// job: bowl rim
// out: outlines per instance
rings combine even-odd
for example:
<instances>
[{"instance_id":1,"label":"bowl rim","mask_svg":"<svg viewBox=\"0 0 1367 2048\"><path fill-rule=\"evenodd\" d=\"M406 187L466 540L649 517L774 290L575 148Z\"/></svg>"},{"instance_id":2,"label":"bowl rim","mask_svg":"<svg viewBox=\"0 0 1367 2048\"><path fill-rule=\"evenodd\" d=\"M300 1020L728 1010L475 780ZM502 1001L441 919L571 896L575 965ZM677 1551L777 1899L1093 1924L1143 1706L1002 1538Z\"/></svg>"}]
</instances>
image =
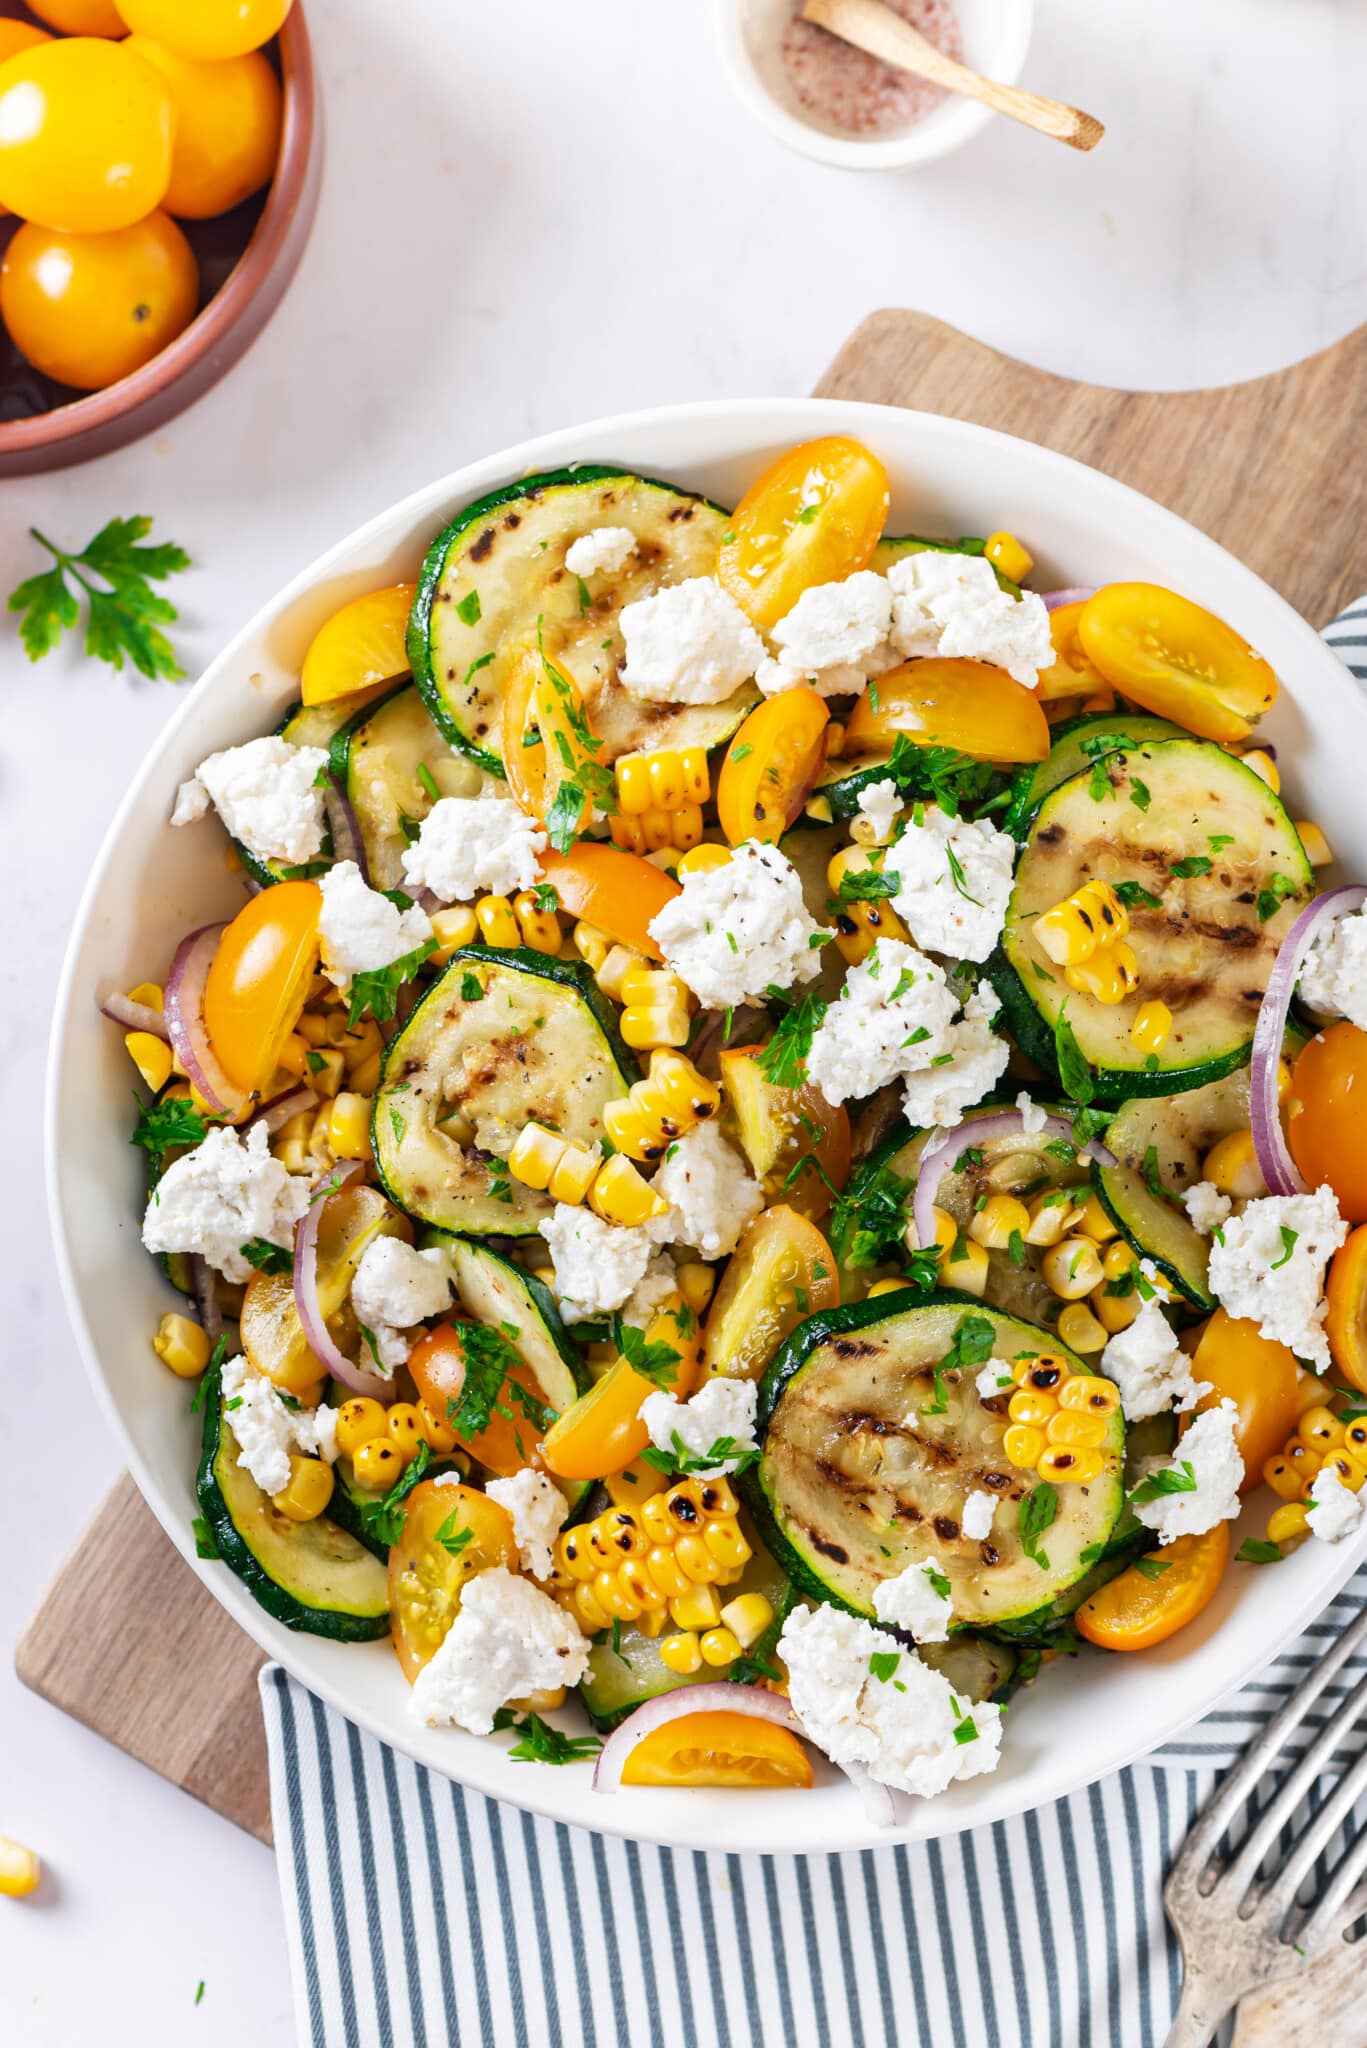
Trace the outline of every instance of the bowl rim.
<instances>
[{"instance_id":1,"label":"bowl rim","mask_svg":"<svg viewBox=\"0 0 1367 2048\"><path fill-rule=\"evenodd\" d=\"M515 1791L480 1764L488 1742L462 1735L449 1761L424 1745L430 1730L394 1726L325 1670L301 1670L292 1657L298 1640L270 1619L238 1581L197 1558L187 1516L158 1483L104 1371L66 1226L62 1189L67 1160L59 1142L63 1079L77 1006L91 999L76 978L85 941L98 916L105 876L126 825L180 737L247 648L312 590L347 572L399 522L445 518L440 507L481 496L499 482L571 461L655 429L753 422L756 446L764 447L766 432L862 430L875 440L881 423L896 418L954 442L1005 444L1063 480L1085 476L1085 488L1142 521L1154 519L1185 546L1194 581L1212 563L1272 604L1332 693L1361 705L1350 676L1313 628L1274 590L1228 550L1155 500L1099 470L1033 442L967 421L867 402L817 397L688 402L602 418L533 438L463 465L383 508L304 567L232 635L149 747L118 806L86 878L55 993L44 1101L44 1162L49 1224L64 1300L88 1374L145 1500L192 1571L259 1647L306 1687L375 1737L487 1797L597 1832L681 1848L717 1847L715 1836L692 1831L680 1806L646 1792L644 1815L635 1800L596 1798L589 1815L557 1795L546 1771L515 1778ZM1316 1564L1321 1575L1279 1631L1248 1641L1229 1631L1230 1656L1216 1680L1170 1718L1155 1720L1138 1743L1127 1740L1077 1766L1042 1798L1025 1783L988 1776L974 1782L972 1803L962 1803L954 1791L936 1800L914 1802L906 1824L883 1830L863 1820L851 1792L834 1818L828 1801L813 1802L812 1831L797 1840L727 1842L768 1853L835 1853L963 1833L1050 1803L1142 1758L1189 1727L1260 1671L1324 1609L1367 1555L1367 1526Z\"/></svg>"},{"instance_id":2,"label":"bowl rim","mask_svg":"<svg viewBox=\"0 0 1367 2048\"><path fill-rule=\"evenodd\" d=\"M318 122L317 80L302 0L294 1L275 39L279 48L283 102L279 152L265 201L248 242L223 284L179 335L138 370L108 386L41 413L0 423L0 461L44 454L106 431L180 384L222 347L287 248L294 220L306 197Z\"/></svg>"},{"instance_id":3,"label":"bowl rim","mask_svg":"<svg viewBox=\"0 0 1367 2048\"><path fill-rule=\"evenodd\" d=\"M834 135L800 117L775 97L759 74L746 36L744 19L751 0L711 0L715 40L731 87L745 108L778 140L799 153L837 168L859 170L898 169L935 161L973 139L994 116L994 110L981 102L957 95L901 133L868 138ZM990 74L1002 84L1018 83L1033 36L1035 0L1009 0Z\"/></svg>"}]
</instances>

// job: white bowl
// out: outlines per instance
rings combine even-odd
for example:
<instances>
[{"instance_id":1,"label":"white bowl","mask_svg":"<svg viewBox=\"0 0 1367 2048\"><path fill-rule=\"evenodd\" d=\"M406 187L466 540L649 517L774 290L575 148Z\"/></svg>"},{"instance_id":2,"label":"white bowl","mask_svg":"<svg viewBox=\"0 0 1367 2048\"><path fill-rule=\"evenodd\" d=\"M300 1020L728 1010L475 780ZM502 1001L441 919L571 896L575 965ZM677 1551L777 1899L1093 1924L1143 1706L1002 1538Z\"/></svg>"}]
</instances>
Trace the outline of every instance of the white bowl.
<instances>
[{"instance_id":1,"label":"white bowl","mask_svg":"<svg viewBox=\"0 0 1367 2048\"><path fill-rule=\"evenodd\" d=\"M1036 553L1041 587L1135 577L1171 583L1231 621L1271 660L1287 685L1269 724L1299 816L1301 797L1356 875L1367 871L1360 763L1367 740L1367 705L1345 669L1287 604L1212 541L1122 484L1032 444L954 420L868 405L793 400L686 405L602 421L525 443L433 483L372 520L296 579L233 640L179 707L123 801L89 880L66 961L56 1009L47 1117L52 1222L67 1299L85 1358L144 1494L189 1565L259 1644L315 1691L381 1738L470 1787L568 1822L678 1846L800 1851L875 1846L890 1839L864 1821L857 1795L828 1767L809 1793L636 1790L594 1795L587 1768L541 1769L507 1761L505 1742L420 1727L408 1708L408 1688L387 1643L346 1647L291 1633L268 1618L222 1564L197 1561L191 1536L198 1429L186 1392L153 1357L149 1337L171 1296L140 1244L141 1156L128 1144L128 1068L119 1033L97 1014L96 995L160 974L183 931L241 903L212 830L171 833L166 823L177 786L208 752L270 729L295 692L301 657L317 624L347 597L414 575L429 539L460 506L526 473L580 459L606 460L681 482L730 503L782 449L821 433L852 432L878 451L893 481L892 529L951 534L1009 528ZM1089 1657L1050 1671L1011 1708L1001 1768L932 1802L913 1802L904 1838L952 1833L1048 1802L1132 1760L1201 1715L1274 1656L1344 1583L1365 1550L1361 1539L1335 1547L1310 1543L1277 1569L1232 1568L1210 1609L1174 1641L1141 1657ZM1259 1532L1266 1495L1235 1534Z\"/></svg>"},{"instance_id":2,"label":"white bowl","mask_svg":"<svg viewBox=\"0 0 1367 2048\"><path fill-rule=\"evenodd\" d=\"M797 0L712 0L714 29L728 79L747 110L787 146L815 159L843 168L870 170L901 168L933 161L966 143L992 119L992 110L977 101L955 94L904 130L865 137L853 134L821 118L800 102L788 78L779 45L784 26L796 10ZM967 65L1000 83L1016 84L1024 64L1033 27L1034 0L956 0Z\"/></svg>"}]
</instances>

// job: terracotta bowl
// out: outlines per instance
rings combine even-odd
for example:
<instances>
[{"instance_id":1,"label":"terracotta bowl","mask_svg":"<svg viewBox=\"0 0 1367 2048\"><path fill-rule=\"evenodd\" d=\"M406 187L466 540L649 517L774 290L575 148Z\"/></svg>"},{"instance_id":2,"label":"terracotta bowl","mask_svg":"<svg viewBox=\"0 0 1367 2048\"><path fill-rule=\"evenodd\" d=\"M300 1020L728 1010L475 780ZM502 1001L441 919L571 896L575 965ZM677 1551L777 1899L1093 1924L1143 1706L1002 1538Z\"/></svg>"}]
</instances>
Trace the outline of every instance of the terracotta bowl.
<instances>
[{"instance_id":1,"label":"terracotta bowl","mask_svg":"<svg viewBox=\"0 0 1367 2048\"><path fill-rule=\"evenodd\" d=\"M0 475L30 474L73 465L110 452L164 424L211 387L240 358L270 318L300 262L317 207L323 140L311 48L302 6L296 1L277 38L266 50L281 72L284 100L280 153L273 181L265 191L214 220L181 222L200 266L202 305L193 322L145 367L101 391L82 395L35 372L0 332ZM0 0L0 15L30 18L16 0ZM0 247L18 224L9 216L0 221Z\"/></svg>"}]
</instances>

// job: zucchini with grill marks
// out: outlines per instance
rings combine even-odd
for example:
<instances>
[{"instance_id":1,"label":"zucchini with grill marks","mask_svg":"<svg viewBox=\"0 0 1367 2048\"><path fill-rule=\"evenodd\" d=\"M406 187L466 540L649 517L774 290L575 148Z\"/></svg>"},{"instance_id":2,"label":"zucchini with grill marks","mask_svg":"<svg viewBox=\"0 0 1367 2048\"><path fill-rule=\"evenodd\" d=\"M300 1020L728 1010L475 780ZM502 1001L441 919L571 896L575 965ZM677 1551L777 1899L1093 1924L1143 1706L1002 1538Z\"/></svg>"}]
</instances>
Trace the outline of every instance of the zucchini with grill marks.
<instances>
[{"instance_id":1,"label":"zucchini with grill marks","mask_svg":"<svg viewBox=\"0 0 1367 2048\"><path fill-rule=\"evenodd\" d=\"M435 726L417 690L407 683L378 703L359 711L330 741L330 771L352 805L364 846L371 887L383 891L404 887L402 856L439 796L470 798L489 793L506 794L504 784L447 743Z\"/></svg>"},{"instance_id":2,"label":"zucchini with grill marks","mask_svg":"<svg viewBox=\"0 0 1367 2048\"><path fill-rule=\"evenodd\" d=\"M1147 713L1118 710L1112 713L1090 713L1054 726L1050 753L1043 762L1024 765L1013 779L1010 798L1000 821L1001 828L1019 839L1024 837L1040 804L1053 788L1077 774L1091 769L1102 748L1097 744L1113 734L1134 746L1152 740L1185 738L1182 729L1169 721Z\"/></svg>"}]
</instances>

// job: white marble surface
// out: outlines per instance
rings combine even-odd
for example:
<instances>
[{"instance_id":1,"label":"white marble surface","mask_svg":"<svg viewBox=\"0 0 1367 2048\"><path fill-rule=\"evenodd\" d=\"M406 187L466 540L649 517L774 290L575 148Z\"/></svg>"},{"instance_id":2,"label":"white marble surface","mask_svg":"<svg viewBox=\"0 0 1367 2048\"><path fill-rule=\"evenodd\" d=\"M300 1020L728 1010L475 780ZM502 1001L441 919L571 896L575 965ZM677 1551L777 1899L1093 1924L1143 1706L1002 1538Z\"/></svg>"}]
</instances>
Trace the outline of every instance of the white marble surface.
<instances>
[{"instance_id":1,"label":"white marble surface","mask_svg":"<svg viewBox=\"0 0 1367 2048\"><path fill-rule=\"evenodd\" d=\"M918 305L1052 370L1104 381L1169 387L1246 378L1340 337L1367 316L1367 133L1361 121L1367 14L1352 0L1043 0L1026 82L1095 110L1111 131L1094 157L1082 158L1000 123L962 153L923 172L860 180L787 155L746 121L723 82L702 7L663 0L526 0L477 11L442 0L311 0L328 116L328 166L318 229L294 289L263 340L220 388L158 438L76 472L4 486L0 591L36 565L27 525L79 542L110 515L146 510L196 557L179 590L184 658L193 670L277 584L370 511L460 460L559 423L657 400L806 390L860 317L882 303ZM30 1905L0 1904L0 2032L18 2048L65 2048L97 2027L106 2043L288 2044L294 2036L274 1869L269 1854L24 1693L0 1661L0 1828L40 1847L53 1875ZM39 1103L52 989L80 883L126 776L174 702L174 692L58 658L31 672L6 629L1 645L0 797L11 855L0 900L0 1075L16 1167L3 1184L5 1485L0 1491L0 1646L9 1644L118 1467L118 1450L92 1406L67 1333L42 1217ZM98 1544L89 1551L90 1598L100 1598Z\"/></svg>"}]
</instances>

